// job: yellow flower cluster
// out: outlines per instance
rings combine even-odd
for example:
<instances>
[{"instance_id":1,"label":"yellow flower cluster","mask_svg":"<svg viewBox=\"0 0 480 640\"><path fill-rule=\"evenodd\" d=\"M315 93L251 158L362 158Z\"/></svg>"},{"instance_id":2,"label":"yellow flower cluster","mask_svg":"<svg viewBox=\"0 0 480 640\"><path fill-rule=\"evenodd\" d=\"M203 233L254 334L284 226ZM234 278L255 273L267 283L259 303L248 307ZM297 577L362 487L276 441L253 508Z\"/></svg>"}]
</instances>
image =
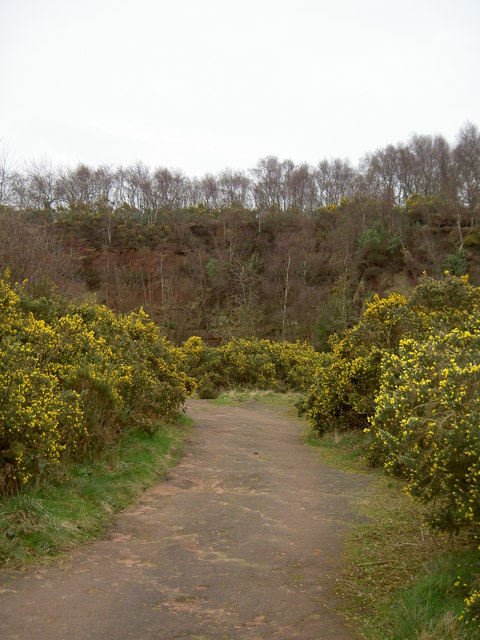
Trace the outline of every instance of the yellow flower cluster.
<instances>
[{"instance_id":1,"label":"yellow flower cluster","mask_svg":"<svg viewBox=\"0 0 480 640\"><path fill-rule=\"evenodd\" d=\"M480 399L477 394L480 378L480 331L476 333L456 328L443 335L431 335L423 341L408 338L401 341L398 353L385 355L382 365L381 385L376 400L375 412L370 427L373 437L369 455L372 461L382 463L387 471L404 475L408 481L408 492L416 498L433 505L430 517L432 525L444 531L457 532L461 527L468 528L472 536L480 537Z\"/></svg>"},{"instance_id":2,"label":"yellow flower cluster","mask_svg":"<svg viewBox=\"0 0 480 640\"><path fill-rule=\"evenodd\" d=\"M189 338L179 350L178 359L183 362L184 369L198 381L199 391L210 386L213 390L244 387L283 390L289 389L302 390L307 389L310 384L319 363L319 356L311 345L303 342L274 342L266 339L250 338L233 338L217 347L209 347L197 336Z\"/></svg>"},{"instance_id":3,"label":"yellow flower cluster","mask_svg":"<svg viewBox=\"0 0 480 640\"><path fill-rule=\"evenodd\" d=\"M121 431L135 425L151 431L158 418L171 418L194 388L194 381L177 367L176 353L159 333L158 329L143 312L119 317L105 307L89 304L67 306L65 302L30 301L5 278L0 283L0 494L17 489L48 472L65 458L81 455L84 451L103 447L117 437Z\"/></svg>"},{"instance_id":4,"label":"yellow flower cluster","mask_svg":"<svg viewBox=\"0 0 480 640\"><path fill-rule=\"evenodd\" d=\"M472 590L468 596L464 599L465 607L459 619L464 619L468 625L471 621L475 625L480 627L480 589L477 588Z\"/></svg>"},{"instance_id":5,"label":"yellow flower cluster","mask_svg":"<svg viewBox=\"0 0 480 640\"><path fill-rule=\"evenodd\" d=\"M378 390L380 377L380 364L384 351L390 349L398 343L404 325L407 312L406 301L404 297L394 293L384 300L375 295L358 324L344 332L342 336L333 335L330 340L331 352L323 354L312 385L304 403L305 412L314 430L319 434L335 429L363 428L374 409L375 396Z\"/></svg>"},{"instance_id":6,"label":"yellow flower cluster","mask_svg":"<svg viewBox=\"0 0 480 640\"><path fill-rule=\"evenodd\" d=\"M319 433L338 428L362 428L370 434L371 442L368 455L372 463L382 465L387 472L403 475L408 480L407 489L411 496L430 506L429 522L440 531L454 533L465 530L477 546L480 540L480 361L480 288L473 287L466 276L457 277L447 272L441 281L424 276L408 300L394 293L383 300L375 296L358 323L342 335L331 339L331 352L324 355L304 404L313 429ZM479 596L472 592L466 605L468 612L480 607Z\"/></svg>"}]
</instances>

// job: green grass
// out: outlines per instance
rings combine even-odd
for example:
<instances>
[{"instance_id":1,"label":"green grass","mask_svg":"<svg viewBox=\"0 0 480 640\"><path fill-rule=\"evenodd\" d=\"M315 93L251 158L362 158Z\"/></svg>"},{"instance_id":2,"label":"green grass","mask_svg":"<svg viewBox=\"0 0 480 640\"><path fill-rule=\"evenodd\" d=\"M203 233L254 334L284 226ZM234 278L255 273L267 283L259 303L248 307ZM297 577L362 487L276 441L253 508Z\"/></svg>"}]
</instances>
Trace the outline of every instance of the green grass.
<instances>
[{"instance_id":1,"label":"green grass","mask_svg":"<svg viewBox=\"0 0 480 640\"><path fill-rule=\"evenodd\" d=\"M227 392L223 392L215 399L210 402L215 405L229 406L238 405L244 402L252 401L256 401L269 406L278 407L286 409L290 409L294 408L295 404L301 397L301 393L291 392L283 393L267 390L232 390Z\"/></svg>"},{"instance_id":2,"label":"green grass","mask_svg":"<svg viewBox=\"0 0 480 640\"><path fill-rule=\"evenodd\" d=\"M480 560L478 554L472 551L460 550L442 556L429 568L422 578L418 580L408 589L402 590L395 595L392 604L392 616L395 621L393 632L393 640L415 640L419 637L423 640L464 640L480 637L480 630L470 630L460 623L458 619L463 607L463 599L465 595L461 587L464 582L470 583L480 568ZM458 575L462 578L460 585L456 586Z\"/></svg>"},{"instance_id":3,"label":"green grass","mask_svg":"<svg viewBox=\"0 0 480 640\"><path fill-rule=\"evenodd\" d=\"M78 543L90 541L102 533L115 512L127 506L145 489L161 478L180 456L191 419L183 415L175 425L160 425L153 435L137 430L131 432L98 458L78 464L69 465L55 483L51 481L29 489L0 501L0 563L14 566L41 561L73 548Z\"/></svg>"},{"instance_id":4,"label":"green grass","mask_svg":"<svg viewBox=\"0 0 480 640\"><path fill-rule=\"evenodd\" d=\"M307 433L305 442L317 448L321 460L338 468L370 476L371 480L353 505L361 517L362 523L354 526L348 537L344 557L344 569L336 587L336 594L342 598L342 611L366 640L479 640L479 628L471 629L459 621L466 593L454 585L459 575L468 584L480 571L480 557L477 551L470 550L462 540L450 540L434 535L424 523L424 508L410 500L404 491L404 483L399 479L386 476L380 470L369 467L363 457L366 446L365 436L358 432L328 434L320 440L313 438Z\"/></svg>"},{"instance_id":5,"label":"green grass","mask_svg":"<svg viewBox=\"0 0 480 640\"><path fill-rule=\"evenodd\" d=\"M364 456L367 448L367 442L364 434L358 431L326 433L322 438L317 438L310 429L306 426L304 437L305 443L318 449L323 461L343 470L383 476L383 472L372 468L367 462Z\"/></svg>"}]
</instances>

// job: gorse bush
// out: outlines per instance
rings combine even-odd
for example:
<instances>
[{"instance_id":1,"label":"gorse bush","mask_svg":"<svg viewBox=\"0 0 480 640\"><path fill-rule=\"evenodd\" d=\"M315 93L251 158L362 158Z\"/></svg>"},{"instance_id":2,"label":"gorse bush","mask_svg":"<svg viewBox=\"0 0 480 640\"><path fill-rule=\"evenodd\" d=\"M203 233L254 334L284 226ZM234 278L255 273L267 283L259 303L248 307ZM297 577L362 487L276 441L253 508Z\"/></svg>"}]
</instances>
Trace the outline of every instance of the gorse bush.
<instances>
[{"instance_id":1,"label":"gorse bush","mask_svg":"<svg viewBox=\"0 0 480 640\"><path fill-rule=\"evenodd\" d=\"M331 351L323 360L316 372L313 384L305 402L306 413L313 427L319 434L335 429L365 428L375 409L375 399L379 391L382 372L381 363L386 354L397 353L402 338L410 337L420 342L432 335L471 325L471 316L480 306L480 289L470 285L467 277L457 277L446 272L444 280L439 281L424 275L408 300L404 296L394 293L383 299L376 296L366 305L366 309L359 322L339 335L333 335L329 341Z\"/></svg>"},{"instance_id":2,"label":"gorse bush","mask_svg":"<svg viewBox=\"0 0 480 640\"><path fill-rule=\"evenodd\" d=\"M224 379L225 377L222 371L220 355L217 349L204 343L200 337L192 336L181 347L176 349L178 359L181 364L182 370L195 379L197 390L197 394L202 398L215 398L219 393L222 386L225 386Z\"/></svg>"},{"instance_id":3,"label":"gorse bush","mask_svg":"<svg viewBox=\"0 0 480 640\"><path fill-rule=\"evenodd\" d=\"M184 370L194 377L198 383L197 391L200 396L212 397L218 394L221 389L238 388L250 388L280 390L306 390L311 382L321 358L312 346L306 343L273 342L267 339L247 338L233 338L217 347L208 346L197 336L188 339L178 351L178 357L183 363Z\"/></svg>"},{"instance_id":4,"label":"gorse bush","mask_svg":"<svg viewBox=\"0 0 480 640\"><path fill-rule=\"evenodd\" d=\"M428 519L433 528L448 534L457 534L462 530L478 546L480 535L480 344L480 289L470 285L467 276L458 277L447 272L440 282L424 275L408 300L394 293L385 299L374 298L357 324L340 335L330 338L331 352L324 354L304 403L307 416L317 434L336 429L361 428L371 435L368 457L373 464L382 465L386 472L403 476L407 480L406 490L414 498L429 506ZM478 588L467 595L463 619L480 622Z\"/></svg>"},{"instance_id":5,"label":"gorse bush","mask_svg":"<svg viewBox=\"0 0 480 640\"><path fill-rule=\"evenodd\" d=\"M60 304L55 312L54 303L33 303L10 283L7 277L0 281L0 493L8 493L35 481L59 465L62 460L80 456L103 447L112 441L124 430L133 426L151 431L159 418L171 419L194 388L194 381L177 368L176 353L160 335L158 329L143 312L119 316L102 306L85 304L79 306ZM46 311L46 320L40 316Z\"/></svg>"},{"instance_id":6,"label":"gorse bush","mask_svg":"<svg viewBox=\"0 0 480 640\"><path fill-rule=\"evenodd\" d=\"M341 336L333 335L330 339L331 352L322 355L314 380L304 404L306 414L315 431L319 434L335 429L364 428L369 417L373 414L375 398L379 387L381 363L384 352L395 348L404 330L407 314L405 297L392 293L388 298L381 299L377 296L369 303L359 323L346 331Z\"/></svg>"},{"instance_id":7,"label":"gorse bush","mask_svg":"<svg viewBox=\"0 0 480 640\"><path fill-rule=\"evenodd\" d=\"M372 439L368 456L373 463L382 464L387 472L401 475L407 479L406 491L429 507L427 519L434 528L449 534L457 534L463 530L479 549L480 535L480 400L478 393L480 382L480 314L476 308L468 320L464 319L464 328L457 327L447 332L432 333L422 341L406 338L400 342L398 352L385 355L382 364L381 383L370 428ZM480 593L478 586L472 585L465 598L464 620L480 626Z\"/></svg>"},{"instance_id":8,"label":"gorse bush","mask_svg":"<svg viewBox=\"0 0 480 640\"><path fill-rule=\"evenodd\" d=\"M408 481L407 490L413 496L432 506L430 520L435 527L450 533L457 533L462 528L468 528L470 534L478 538L480 533L480 400L478 393L480 378L480 318L476 321L475 333L456 329L442 336L431 336L421 343L409 337L401 342L398 353L385 356L382 366L383 374L371 427L373 438L369 453L370 460L382 463L385 469L404 476Z\"/></svg>"},{"instance_id":9,"label":"gorse bush","mask_svg":"<svg viewBox=\"0 0 480 640\"><path fill-rule=\"evenodd\" d=\"M181 347L172 347L160 334L158 328L143 311L126 315L117 315L106 307L92 304L73 305L54 298L31 300L20 286L12 286L7 275L0 284L0 493L8 493L35 482L58 467L62 461L94 453L109 445L124 431L134 427L152 431L160 418L171 419L197 385L200 397L214 397L223 388L254 387L264 389L307 389L320 359L313 348L305 343L273 342L255 339L233 339L217 348L206 345L200 338L192 337Z\"/></svg>"},{"instance_id":10,"label":"gorse bush","mask_svg":"<svg viewBox=\"0 0 480 640\"><path fill-rule=\"evenodd\" d=\"M269 388L276 390L300 390L308 388L318 363L318 355L310 344L303 342L290 343L285 341L275 342L265 339L255 339L234 338L219 347L220 355L223 368L230 386L251 386L263 389Z\"/></svg>"}]
</instances>

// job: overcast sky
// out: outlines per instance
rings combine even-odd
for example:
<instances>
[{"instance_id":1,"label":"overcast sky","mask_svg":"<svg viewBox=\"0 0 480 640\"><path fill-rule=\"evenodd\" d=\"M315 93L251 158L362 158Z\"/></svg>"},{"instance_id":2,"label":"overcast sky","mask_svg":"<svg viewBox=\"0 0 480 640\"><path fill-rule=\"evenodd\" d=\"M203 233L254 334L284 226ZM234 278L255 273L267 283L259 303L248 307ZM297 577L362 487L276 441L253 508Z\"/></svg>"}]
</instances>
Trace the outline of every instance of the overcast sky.
<instances>
[{"instance_id":1,"label":"overcast sky","mask_svg":"<svg viewBox=\"0 0 480 640\"><path fill-rule=\"evenodd\" d=\"M17 161L48 158L55 164L126 165L141 160L147 165L178 168L193 176L226 168L249 169L261 158L271 154L313 164L325 158L348 158L355 164L364 153L408 139L412 133L443 134L451 143L465 121L480 125L480 0L0 0L0 145L7 146Z\"/></svg>"}]
</instances>

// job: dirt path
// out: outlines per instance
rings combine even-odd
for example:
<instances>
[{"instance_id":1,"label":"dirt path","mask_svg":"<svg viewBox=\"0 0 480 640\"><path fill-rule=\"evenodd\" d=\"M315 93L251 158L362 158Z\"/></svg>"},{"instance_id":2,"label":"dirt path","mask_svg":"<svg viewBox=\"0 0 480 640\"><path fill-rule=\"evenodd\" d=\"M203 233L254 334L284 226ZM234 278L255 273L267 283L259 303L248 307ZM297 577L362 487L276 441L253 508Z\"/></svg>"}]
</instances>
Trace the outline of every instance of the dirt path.
<instances>
[{"instance_id":1,"label":"dirt path","mask_svg":"<svg viewBox=\"0 0 480 640\"><path fill-rule=\"evenodd\" d=\"M192 401L188 410L197 423L186 455L168 480L148 492L136 505L118 516L105 538L76 552L71 558L54 566L0 576L0 638L28 640L227 640L292 640L353 640L355 636L333 610L330 588L338 570L344 537L353 517L346 494L360 492L365 479L321 466L315 451L302 444L300 424L256 403L235 407L217 407L201 401Z\"/></svg>"}]
</instances>

